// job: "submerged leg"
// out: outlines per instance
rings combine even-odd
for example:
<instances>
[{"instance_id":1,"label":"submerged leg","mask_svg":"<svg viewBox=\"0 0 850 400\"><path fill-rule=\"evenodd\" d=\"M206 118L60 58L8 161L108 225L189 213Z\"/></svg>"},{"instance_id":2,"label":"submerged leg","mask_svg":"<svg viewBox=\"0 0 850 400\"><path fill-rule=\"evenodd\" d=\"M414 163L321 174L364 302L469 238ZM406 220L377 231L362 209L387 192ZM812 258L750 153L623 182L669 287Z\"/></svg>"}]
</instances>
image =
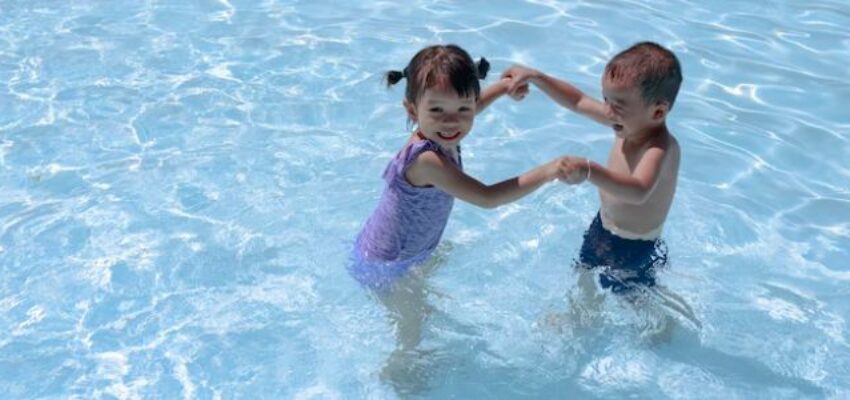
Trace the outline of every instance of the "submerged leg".
<instances>
[{"instance_id":1,"label":"submerged leg","mask_svg":"<svg viewBox=\"0 0 850 400\"><path fill-rule=\"evenodd\" d=\"M688 321L693 324L696 329L701 329L702 327L701 321L697 318L692 308L683 297L673 292L668 288L659 284L656 288L658 297L664 307L674 312Z\"/></svg>"},{"instance_id":2,"label":"submerged leg","mask_svg":"<svg viewBox=\"0 0 850 400\"><path fill-rule=\"evenodd\" d=\"M412 350L420 343L422 334L422 327L430 309L425 300L424 279L418 276L409 276L397 283L390 292L381 295L380 300L387 310L391 323L395 328L398 349L405 350Z\"/></svg>"},{"instance_id":3,"label":"submerged leg","mask_svg":"<svg viewBox=\"0 0 850 400\"><path fill-rule=\"evenodd\" d=\"M379 296L381 303L386 307L390 321L395 329L396 347L388 357L380 375L381 380L391 385L396 392L403 395L415 394L427 390L431 372L429 367L428 352L418 348L422 340L425 323L433 311L433 307L428 303L427 298L432 291L427 284L427 277L445 262L448 249L440 245L435 255L423 264L412 268L406 276L397 282L390 291Z\"/></svg>"},{"instance_id":4,"label":"submerged leg","mask_svg":"<svg viewBox=\"0 0 850 400\"><path fill-rule=\"evenodd\" d=\"M430 312L430 308L425 301L425 292L420 277L410 277L396 285L391 292L381 296L381 301L387 309L390 320L395 329L396 343L396 348L390 353L380 374L381 380L392 386L395 391L400 394L411 394L427 390L427 375L420 371L422 364L417 346L421 343L423 326Z\"/></svg>"},{"instance_id":5,"label":"submerged leg","mask_svg":"<svg viewBox=\"0 0 850 400\"><path fill-rule=\"evenodd\" d=\"M557 313L548 315L544 320L544 325L555 329L561 333L566 326L581 327L589 327L595 324L599 319L604 301L605 295L597 286L595 282L596 277L596 273L592 270L579 265L576 268L578 275L576 286L567 293L568 310L563 313Z\"/></svg>"},{"instance_id":6,"label":"submerged leg","mask_svg":"<svg viewBox=\"0 0 850 400\"><path fill-rule=\"evenodd\" d=\"M674 293L664 286L656 286L639 289L625 297L645 324L641 328L641 337L650 343L654 344L670 342L674 333L687 328L681 324L680 319L685 319L697 330L701 329L701 323L696 317L692 309L682 297Z\"/></svg>"},{"instance_id":7,"label":"submerged leg","mask_svg":"<svg viewBox=\"0 0 850 400\"><path fill-rule=\"evenodd\" d=\"M591 270L580 266L578 267L579 275L577 280L576 295L569 298L571 309L583 326L590 326L600 316L605 296L603 292L598 288L595 282L596 274Z\"/></svg>"}]
</instances>

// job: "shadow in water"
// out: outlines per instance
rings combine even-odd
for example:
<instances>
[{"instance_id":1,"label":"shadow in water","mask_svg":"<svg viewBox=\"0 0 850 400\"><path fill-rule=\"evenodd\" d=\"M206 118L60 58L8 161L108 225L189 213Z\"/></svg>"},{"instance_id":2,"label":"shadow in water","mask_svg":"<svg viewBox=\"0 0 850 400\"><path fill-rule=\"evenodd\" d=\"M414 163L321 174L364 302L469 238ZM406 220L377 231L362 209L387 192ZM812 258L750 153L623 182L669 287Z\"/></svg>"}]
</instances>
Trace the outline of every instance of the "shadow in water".
<instances>
[{"instance_id":1,"label":"shadow in water","mask_svg":"<svg viewBox=\"0 0 850 400\"><path fill-rule=\"evenodd\" d=\"M807 380L779 373L775 371L760 361L744 356L730 354L704 345L701 341L697 333L692 331L678 330L671 337L669 343L656 347L655 351L660 356L675 362L692 365L709 372L728 382L744 382L748 385L773 388L785 388L798 391L802 396L821 398L826 396L824 389Z\"/></svg>"},{"instance_id":2,"label":"shadow in water","mask_svg":"<svg viewBox=\"0 0 850 400\"><path fill-rule=\"evenodd\" d=\"M622 296L601 290L595 285L595 273L580 269L577 285L567 293L567 312L550 314L542 322L544 326L558 333L576 336L592 335L594 331L599 332L607 326L606 319L610 314L611 296L616 303L634 311L637 323L635 327L641 340L651 347L658 355L672 361L695 366L730 382L741 382L758 387L785 388L798 391L802 396L821 397L826 395L823 389L807 380L779 373L757 360L743 356L733 355L704 345L699 338L702 324L684 298L663 286L643 287Z\"/></svg>"}]
</instances>

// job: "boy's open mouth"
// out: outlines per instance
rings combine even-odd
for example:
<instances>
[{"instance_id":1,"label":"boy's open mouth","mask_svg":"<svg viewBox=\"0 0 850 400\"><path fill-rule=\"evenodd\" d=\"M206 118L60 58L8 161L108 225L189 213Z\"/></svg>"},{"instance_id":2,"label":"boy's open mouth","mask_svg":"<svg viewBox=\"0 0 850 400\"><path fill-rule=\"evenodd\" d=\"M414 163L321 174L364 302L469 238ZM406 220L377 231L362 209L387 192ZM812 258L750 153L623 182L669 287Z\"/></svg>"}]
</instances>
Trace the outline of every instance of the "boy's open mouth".
<instances>
[{"instance_id":1,"label":"boy's open mouth","mask_svg":"<svg viewBox=\"0 0 850 400\"><path fill-rule=\"evenodd\" d=\"M455 139L460 136L461 132L459 131L454 132L452 135L446 135L445 133L441 132L438 131L437 134L439 137L445 140L451 140Z\"/></svg>"}]
</instances>

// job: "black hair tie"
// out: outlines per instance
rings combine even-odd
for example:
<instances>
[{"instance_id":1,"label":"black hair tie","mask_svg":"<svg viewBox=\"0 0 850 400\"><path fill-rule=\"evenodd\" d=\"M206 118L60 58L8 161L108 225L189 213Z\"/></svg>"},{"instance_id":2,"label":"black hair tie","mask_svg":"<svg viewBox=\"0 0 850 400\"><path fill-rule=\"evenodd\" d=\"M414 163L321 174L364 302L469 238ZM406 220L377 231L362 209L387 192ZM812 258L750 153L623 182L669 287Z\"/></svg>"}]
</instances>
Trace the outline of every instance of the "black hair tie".
<instances>
[{"instance_id":1,"label":"black hair tie","mask_svg":"<svg viewBox=\"0 0 850 400\"><path fill-rule=\"evenodd\" d=\"M485 79L488 72L490 68L490 64L485 58L481 57L477 63L475 64L479 80L480 79Z\"/></svg>"},{"instance_id":2,"label":"black hair tie","mask_svg":"<svg viewBox=\"0 0 850 400\"><path fill-rule=\"evenodd\" d=\"M393 85L397 83L402 79L406 77L406 68L405 71L400 71L392 70L387 72L386 75L387 82L389 85Z\"/></svg>"}]
</instances>

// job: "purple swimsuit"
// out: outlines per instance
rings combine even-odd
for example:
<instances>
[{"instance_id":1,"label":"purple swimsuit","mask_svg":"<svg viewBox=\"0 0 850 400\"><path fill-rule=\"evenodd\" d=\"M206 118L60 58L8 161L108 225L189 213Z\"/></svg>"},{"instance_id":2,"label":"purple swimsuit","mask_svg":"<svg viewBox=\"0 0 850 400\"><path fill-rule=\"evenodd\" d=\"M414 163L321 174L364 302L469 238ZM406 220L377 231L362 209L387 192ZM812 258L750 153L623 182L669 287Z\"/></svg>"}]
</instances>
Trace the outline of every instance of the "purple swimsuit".
<instances>
[{"instance_id":1,"label":"purple swimsuit","mask_svg":"<svg viewBox=\"0 0 850 400\"><path fill-rule=\"evenodd\" d=\"M376 290L386 290L412 266L426 260L437 246L446 225L454 200L452 196L435 187L417 187L410 184L405 177L405 172L412 162L424 151L433 151L450 160L454 159L435 143L429 140L412 141L392 159L382 175L387 183L377 207L365 224L357 238L353 253L354 261L350 268L352 275L363 285ZM458 155L457 167L462 169L462 163Z\"/></svg>"}]
</instances>

